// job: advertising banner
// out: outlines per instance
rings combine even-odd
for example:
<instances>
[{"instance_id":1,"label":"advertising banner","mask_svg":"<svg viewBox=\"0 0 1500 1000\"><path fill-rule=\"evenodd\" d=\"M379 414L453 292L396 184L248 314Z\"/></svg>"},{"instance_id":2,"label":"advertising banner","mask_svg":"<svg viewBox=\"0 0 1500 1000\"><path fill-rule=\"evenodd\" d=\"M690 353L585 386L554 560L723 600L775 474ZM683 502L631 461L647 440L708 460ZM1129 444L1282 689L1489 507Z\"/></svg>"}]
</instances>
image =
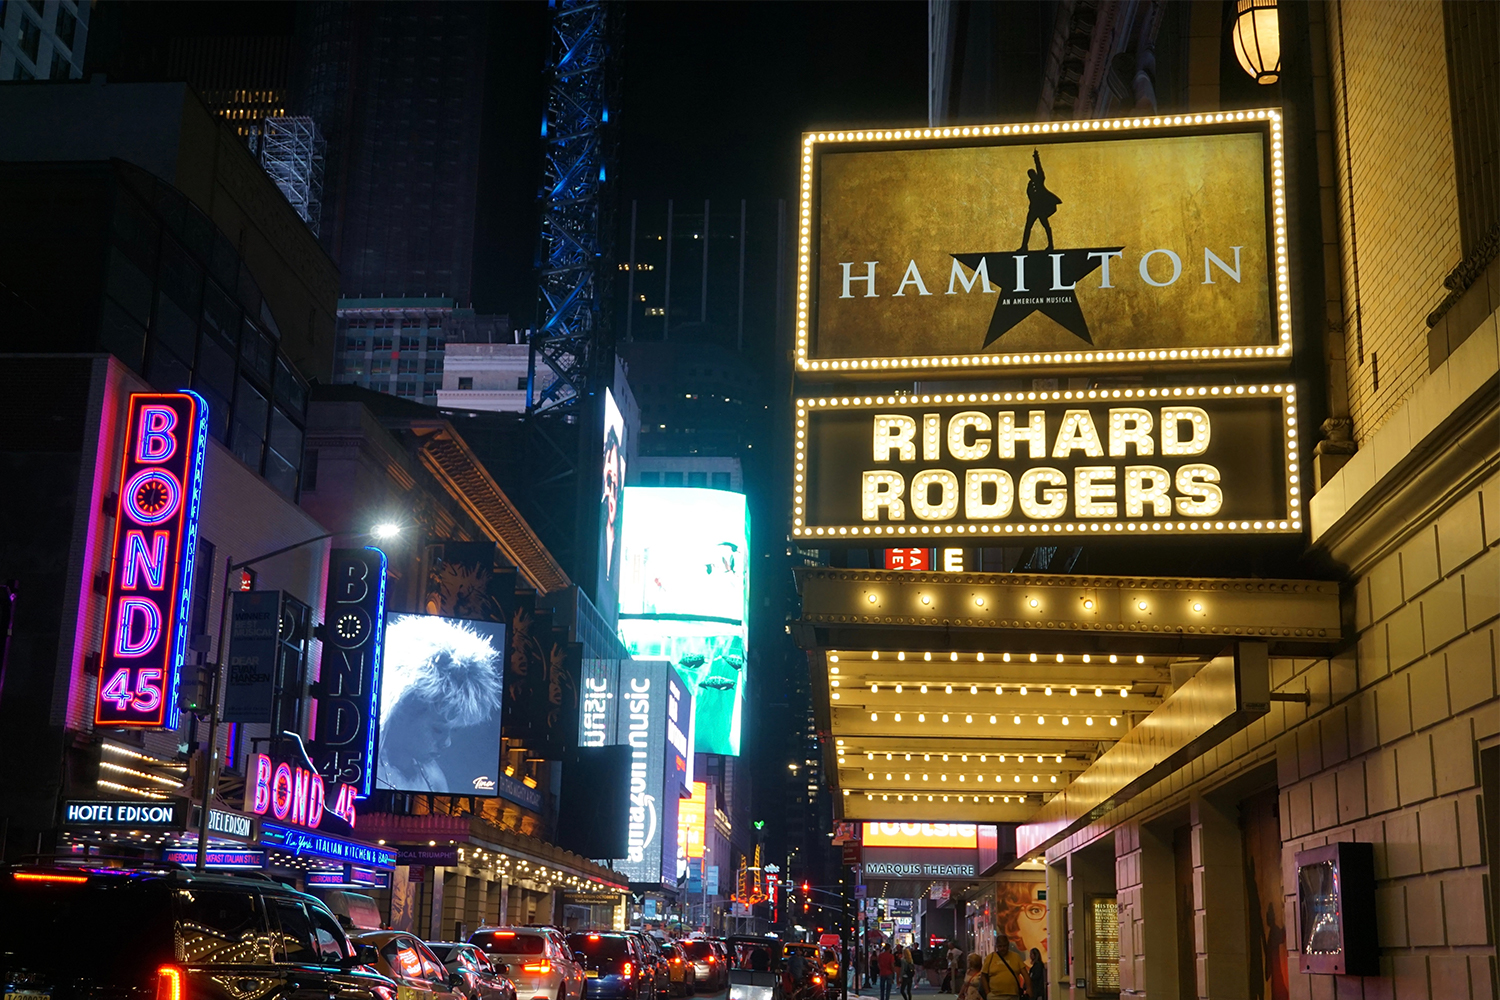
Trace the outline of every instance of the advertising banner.
<instances>
[{"instance_id":1,"label":"advertising banner","mask_svg":"<svg viewBox=\"0 0 1500 1000\"><path fill-rule=\"evenodd\" d=\"M1092 539L1148 534L1298 534L1302 529L1295 388L1290 384L890 396L801 398L797 400L793 536L801 538L911 537L1088 533Z\"/></svg>"},{"instance_id":2,"label":"advertising banner","mask_svg":"<svg viewBox=\"0 0 1500 1000\"><path fill-rule=\"evenodd\" d=\"M393 613L386 618L384 661L380 689L380 735L375 787L399 791L487 797L496 796L500 765L501 709L505 674L506 626L501 623Z\"/></svg>"},{"instance_id":3,"label":"advertising banner","mask_svg":"<svg viewBox=\"0 0 1500 1000\"><path fill-rule=\"evenodd\" d=\"M281 591L253 591L232 594L231 630L222 719L227 722L264 724L272 721L275 692L282 596Z\"/></svg>"},{"instance_id":4,"label":"advertising banner","mask_svg":"<svg viewBox=\"0 0 1500 1000\"><path fill-rule=\"evenodd\" d=\"M619 738L630 748L629 794L626 857L613 865L633 884L677 883L676 846L679 796L687 765L682 760L683 755L669 743L669 702L675 694L679 702L686 693L685 686L671 665L664 661L633 660L622 662L620 669L620 696L617 702Z\"/></svg>"},{"instance_id":5,"label":"advertising banner","mask_svg":"<svg viewBox=\"0 0 1500 1000\"><path fill-rule=\"evenodd\" d=\"M206 404L196 393L139 393L130 395L113 542L108 563L110 570L103 646L100 657L95 713L96 725L169 728L176 726L178 685L188 639L189 611L208 425Z\"/></svg>"},{"instance_id":6,"label":"advertising banner","mask_svg":"<svg viewBox=\"0 0 1500 1000\"><path fill-rule=\"evenodd\" d=\"M943 374L1026 365L1190 364L1202 358L1285 358L1291 352L1280 112L1260 110L1204 115L994 126L817 133L804 136L797 359L798 371L845 375L940 367Z\"/></svg>"},{"instance_id":7,"label":"advertising banner","mask_svg":"<svg viewBox=\"0 0 1500 1000\"><path fill-rule=\"evenodd\" d=\"M681 853L691 862L704 857L707 808L707 783L694 781L692 785L693 792L692 797L679 801L679 823L678 830Z\"/></svg>"},{"instance_id":8,"label":"advertising banner","mask_svg":"<svg viewBox=\"0 0 1500 1000\"><path fill-rule=\"evenodd\" d=\"M620 637L634 657L670 660L687 683L695 701L696 721L695 752L738 755L745 679L748 596L748 522L744 495L726 491L695 488L627 487L619 623Z\"/></svg>"},{"instance_id":9,"label":"advertising banner","mask_svg":"<svg viewBox=\"0 0 1500 1000\"><path fill-rule=\"evenodd\" d=\"M316 719L314 758L325 780L332 785L350 784L359 789L360 797L368 796L373 788L377 700L380 681L387 559L382 551L372 546L358 549L334 549L331 553L325 608L326 631L319 682L321 688Z\"/></svg>"}]
</instances>

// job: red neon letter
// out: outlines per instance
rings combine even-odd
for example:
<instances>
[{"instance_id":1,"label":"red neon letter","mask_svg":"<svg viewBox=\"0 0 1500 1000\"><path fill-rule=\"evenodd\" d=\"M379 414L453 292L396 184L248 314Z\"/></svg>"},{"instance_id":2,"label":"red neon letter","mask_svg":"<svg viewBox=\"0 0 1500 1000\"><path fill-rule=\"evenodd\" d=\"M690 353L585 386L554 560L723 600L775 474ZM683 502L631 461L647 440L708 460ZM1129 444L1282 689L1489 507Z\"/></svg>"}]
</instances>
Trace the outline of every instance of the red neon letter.
<instances>
[{"instance_id":1,"label":"red neon letter","mask_svg":"<svg viewBox=\"0 0 1500 1000\"><path fill-rule=\"evenodd\" d=\"M299 825L307 825L307 817L309 772L302 768L296 768L293 773L292 800L290 819L292 823Z\"/></svg>"},{"instance_id":2,"label":"red neon letter","mask_svg":"<svg viewBox=\"0 0 1500 1000\"><path fill-rule=\"evenodd\" d=\"M253 757L254 777L252 812L262 816L270 806L272 767L269 757L264 754L255 754Z\"/></svg>"},{"instance_id":3,"label":"red neon letter","mask_svg":"<svg viewBox=\"0 0 1500 1000\"><path fill-rule=\"evenodd\" d=\"M145 598L135 597L124 597L119 600L116 627L116 640L114 652L117 656L131 658L143 656L154 648L160 634L161 626L160 611L155 603Z\"/></svg>"},{"instance_id":4,"label":"red neon letter","mask_svg":"<svg viewBox=\"0 0 1500 1000\"><path fill-rule=\"evenodd\" d=\"M171 433L177 422L176 414L172 407L148 405L142 407L140 432L136 452L136 461L143 463L157 463L167 460L175 451L176 443Z\"/></svg>"},{"instance_id":5,"label":"red neon letter","mask_svg":"<svg viewBox=\"0 0 1500 1000\"><path fill-rule=\"evenodd\" d=\"M144 574L148 589L159 590L164 586L169 535L165 530L153 533L151 548L147 549L144 533L138 530L127 530L125 534L124 563L121 586L125 589L136 588L139 575Z\"/></svg>"},{"instance_id":6,"label":"red neon letter","mask_svg":"<svg viewBox=\"0 0 1500 1000\"><path fill-rule=\"evenodd\" d=\"M319 826L325 806L325 787L323 777L316 772L311 772L309 776L309 783L306 800L306 813L305 822L308 827L315 828Z\"/></svg>"},{"instance_id":7,"label":"red neon letter","mask_svg":"<svg viewBox=\"0 0 1500 1000\"><path fill-rule=\"evenodd\" d=\"M276 766L272 783L271 809L277 820L285 820L291 808L292 788L292 777L291 768L288 763L282 762Z\"/></svg>"}]
</instances>

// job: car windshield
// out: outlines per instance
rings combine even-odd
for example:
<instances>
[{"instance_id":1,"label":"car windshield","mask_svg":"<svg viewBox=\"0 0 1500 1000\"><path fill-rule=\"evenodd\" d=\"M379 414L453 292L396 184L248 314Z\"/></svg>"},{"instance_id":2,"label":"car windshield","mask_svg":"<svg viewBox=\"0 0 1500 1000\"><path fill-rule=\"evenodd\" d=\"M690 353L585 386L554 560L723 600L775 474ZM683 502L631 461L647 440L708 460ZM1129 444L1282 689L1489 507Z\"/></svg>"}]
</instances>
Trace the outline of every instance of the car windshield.
<instances>
[{"instance_id":1,"label":"car windshield","mask_svg":"<svg viewBox=\"0 0 1500 1000\"><path fill-rule=\"evenodd\" d=\"M713 955L713 949L707 942L697 941L690 941L682 944L681 948L685 956L691 959L705 959Z\"/></svg>"},{"instance_id":2,"label":"car windshield","mask_svg":"<svg viewBox=\"0 0 1500 1000\"><path fill-rule=\"evenodd\" d=\"M589 958L621 958L628 957L628 945L625 937L590 934L574 934L569 939L569 947L574 951L581 952Z\"/></svg>"},{"instance_id":3,"label":"car windshield","mask_svg":"<svg viewBox=\"0 0 1500 1000\"><path fill-rule=\"evenodd\" d=\"M479 931L471 936L470 942L492 954L523 955L539 955L545 952L545 940L542 935L523 933L512 931Z\"/></svg>"},{"instance_id":4,"label":"car windshield","mask_svg":"<svg viewBox=\"0 0 1500 1000\"><path fill-rule=\"evenodd\" d=\"M166 887L110 878L85 878L84 873L53 876L41 873L12 873L0 875L0 946L6 954L5 963L12 970L23 968L42 973L100 976L111 986L124 985L138 974L148 976L158 963L178 958L174 953L170 900Z\"/></svg>"}]
</instances>

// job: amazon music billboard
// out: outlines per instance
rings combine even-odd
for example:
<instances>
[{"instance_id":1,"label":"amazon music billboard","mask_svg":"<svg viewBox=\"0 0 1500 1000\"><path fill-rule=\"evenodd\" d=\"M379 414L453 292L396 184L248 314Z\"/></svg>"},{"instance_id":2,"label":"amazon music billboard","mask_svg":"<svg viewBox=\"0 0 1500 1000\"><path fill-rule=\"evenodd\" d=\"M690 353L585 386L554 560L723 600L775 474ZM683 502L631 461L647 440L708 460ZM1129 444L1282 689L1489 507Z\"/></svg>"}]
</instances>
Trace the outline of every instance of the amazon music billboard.
<instances>
[{"instance_id":1,"label":"amazon music billboard","mask_svg":"<svg viewBox=\"0 0 1500 1000\"><path fill-rule=\"evenodd\" d=\"M1009 537L1066 534L1105 538L1188 535L1298 534L1301 530L1302 491L1297 442L1298 399L1292 384L1277 383L1051 391L807 397L796 399L792 537L851 542Z\"/></svg>"},{"instance_id":2,"label":"amazon music billboard","mask_svg":"<svg viewBox=\"0 0 1500 1000\"><path fill-rule=\"evenodd\" d=\"M796 367L803 376L982 373L1035 367L1181 365L1208 360L1274 360L1291 355L1281 113L1274 110L1009 125L823 132L803 136Z\"/></svg>"}]
</instances>

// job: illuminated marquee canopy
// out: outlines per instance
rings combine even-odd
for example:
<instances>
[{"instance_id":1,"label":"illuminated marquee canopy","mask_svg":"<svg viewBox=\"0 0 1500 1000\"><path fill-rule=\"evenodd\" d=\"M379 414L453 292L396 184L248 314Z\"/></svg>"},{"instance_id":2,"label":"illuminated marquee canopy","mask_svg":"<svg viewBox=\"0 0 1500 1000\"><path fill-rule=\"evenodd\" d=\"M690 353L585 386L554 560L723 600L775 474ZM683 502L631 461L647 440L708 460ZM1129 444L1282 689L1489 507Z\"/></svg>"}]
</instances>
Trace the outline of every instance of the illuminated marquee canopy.
<instances>
[{"instance_id":1,"label":"illuminated marquee canopy","mask_svg":"<svg viewBox=\"0 0 1500 1000\"><path fill-rule=\"evenodd\" d=\"M808 133L803 137L795 365L804 376L885 376L1045 367L1170 365L1289 357L1292 349L1281 114L1273 109L1050 123Z\"/></svg>"},{"instance_id":2,"label":"illuminated marquee canopy","mask_svg":"<svg viewBox=\"0 0 1500 1000\"><path fill-rule=\"evenodd\" d=\"M1301 490L1297 451L1297 395L1291 384L805 398L796 401L793 535L802 539L914 539L1087 533L1092 538L1172 534L1298 533L1301 529Z\"/></svg>"},{"instance_id":3,"label":"illuminated marquee canopy","mask_svg":"<svg viewBox=\"0 0 1500 1000\"><path fill-rule=\"evenodd\" d=\"M180 669L188 639L190 601L208 424L206 403L197 394L187 391L175 393L140 393L130 396L112 555L104 638L94 717L99 726L172 727L176 721Z\"/></svg>"}]
</instances>

